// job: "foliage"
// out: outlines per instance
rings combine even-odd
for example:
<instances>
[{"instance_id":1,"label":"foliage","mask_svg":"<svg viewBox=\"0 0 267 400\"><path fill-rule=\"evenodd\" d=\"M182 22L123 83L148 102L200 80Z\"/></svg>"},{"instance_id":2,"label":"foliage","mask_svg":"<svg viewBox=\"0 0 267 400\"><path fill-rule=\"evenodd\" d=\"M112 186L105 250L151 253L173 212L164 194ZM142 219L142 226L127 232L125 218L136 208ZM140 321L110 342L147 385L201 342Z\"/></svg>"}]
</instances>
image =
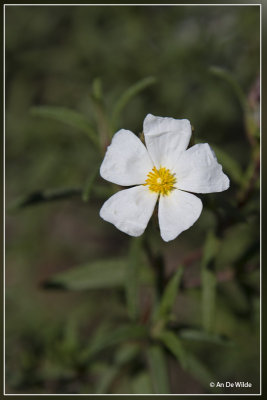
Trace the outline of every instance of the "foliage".
<instances>
[{"instance_id":1,"label":"foliage","mask_svg":"<svg viewBox=\"0 0 267 400\"><path fill-rule=\"evenodd\" d=\"M6 393L74 394L105 393L153 394L176 393L231 393L230 389L210 388L210 381L250 381L253 385L251 393L259 393L259 121L259 92L255 83L259 66L258 7L55 7L39 7L7 7L6 14L6 186L7 210L6 297ZM98 170L106 148L117 128L126 127L140 134L141 123L148 112L155 114L189 119L194 126L193 142L210 142L231 183L231 188L226 193L209 195L203 198L204 210L198 224L171 243L162 243L153 219L143 237L129 238L98 218L99 207L117 189L99 178Z\"/></svg>"}]
</instances>

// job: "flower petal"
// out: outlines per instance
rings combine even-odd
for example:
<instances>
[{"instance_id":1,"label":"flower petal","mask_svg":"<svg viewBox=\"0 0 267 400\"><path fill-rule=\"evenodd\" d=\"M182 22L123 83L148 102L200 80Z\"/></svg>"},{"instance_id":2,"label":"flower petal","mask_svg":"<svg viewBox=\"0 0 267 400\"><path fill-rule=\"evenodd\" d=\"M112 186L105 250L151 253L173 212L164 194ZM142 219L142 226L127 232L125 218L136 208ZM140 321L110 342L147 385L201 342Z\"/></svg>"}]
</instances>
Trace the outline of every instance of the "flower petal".
<instances>
[{"instance_id":1,"label":"flower petal","mask_svg":"<svg viewBox=\"0 0 267 400\"><path fill-rule=\"evenodd\" d=\"M100 216L105 220L115 225L120 230L132 236L140 236L144 231L153 212L157 199L157 194L150 191L146 186L141 185L135 187L117 192L105 202L100 211Z\"/></svg>"},{"instance_id":2,"label":"flower petal","mask_svg":"<svg viewBox=\"0 0 267 400\"><path fill-rule=\"evenodd\" d=\"M220 192L229 188L229 178L223 173L221 165L217 161L217 159L211 147L206 143L202 144L196 144L182 154L178 160L175 168L177 181L177 188L188 191L198 193L203 193Z\"/></svg>"},{"instance_id":3,"label":"flower petal","mask_svg":"<svg viewBox=\"0 0 267 400\"><path fill-rule=\"evenodd\" d=\"M152 162L144 145L136 135L130 131L121 129L114 136L110 145L107 150L105 157L100 168L100 175L105 179L116 184L124 186L128 186L145 183L148 172L153 168Z\"/></svg>"},{"instance_id":4,"label":"flower petal","mask_svg":"<svg viewBox=\"0 0 267 400\"><path fill-rule=\"evenodd\" d=\"M154 163L157 168L161 167L173 168L178 155L183 151L185 151L189 143L191 135L191 127L190 122L186 119L178 119L158 117L148 114L144 121L143 127L146 145L148 150L148 152Z\"/></svg>"},{"instance_id":5,"label":"flower petal","mask_svg":"<svg viewBox=\"0 0 267 400\"><path fill-rule=\"evenodd\" d=\"M169 241L174 239L182 232L192 226L199 217L201 213L202 209L202 203L200 199L194 195L186 192L181 191L176 189L171 192L168 196L161 196L159 202L159 223L161 236L165 242Z\"/></svg>"}]
</instances>

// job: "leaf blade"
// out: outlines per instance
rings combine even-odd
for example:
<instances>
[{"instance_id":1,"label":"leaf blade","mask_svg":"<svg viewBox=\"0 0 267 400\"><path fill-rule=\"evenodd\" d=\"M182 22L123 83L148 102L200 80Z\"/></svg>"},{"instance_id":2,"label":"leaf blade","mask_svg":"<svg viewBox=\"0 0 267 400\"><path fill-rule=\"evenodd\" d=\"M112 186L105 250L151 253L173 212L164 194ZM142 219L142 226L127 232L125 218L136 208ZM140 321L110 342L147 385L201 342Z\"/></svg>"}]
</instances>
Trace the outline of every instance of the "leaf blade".
<instances>
[{"instance_id":1,"label":"leaf blade","mask_svg":"<svg viewBox=\"0 0 267 400\"><path fill-rule=\"evenodd\" d=\"M166 361L163 349L158 345L153 345L148 348L147 353L148 361L152 384L154 389L154 393L159 394L169 394L170 392L168 375Z\"/></svg>"},{"instance_id":2,"label":"leaf blade","mask_svg":"<svg viewBox=\"0 0 267 400\"><path fill-rule=\"evenodd\" d=\"M127 260L124 258L116 258L112 259L106 259L94 261L90 263L78 266L57 274L46 283L46 287L59 287L65 289L76 290L112 288L123 286L125 281Z\"/></svg>"},{"instance_id":3,"label":"leaf blade","mask_svg":"<svg viewBox=\"0 0 267 400\"><path fill-rule=\"evenodd\" d=\"M182 343L178 337L174 332L168 330L164 330L166 331L162 331L159 335L158 338L166 347L176 358L184 369L186 369L187 365L187 355Z\"/></svg>"},{"instance_id":4,"label":"leaf blade","mask_svg":"<svg viewBox=\"0 0 267 400\"><path fill-rule=\"evenodd\" d=\"M215 314L216 285L216 277L214 269L214 261L218 248L218 241L213 232L210 231L207 236L204 248L202 263L201 277L202 279L202 322L204 330L210 333L212 331Z\"/></svg>"},{"instance_id":5,"label":"leaf blade","mask_svg":"<svg viewBox=\"0 0 267 400\"><path fill-rule=\"evenodd\" d=\"M155 320L163 319L164 321L168 321L170 313L176 298L178 294L178 290L180 285L184 270L182 266L180 266L175 273L168 283L164 292L162 298L158 307L155 314Z\"/></svg>"},{"instance_id":6,"label":"leaf blade","mask_svg":"<svg viewBox=\"0 0 267 400\"><path fill-rule=\"evenodd\" d=\"M133 320L137 319L138 313L138 291L139 281L138 276L139 278L139 268L141 261L141 254L142 246L141 248L142 238L134 238L131 240L129 256L129 260L127 264L126 279L126 286L125 284L126 294L127 306L129 317Z\"/></svg>"},{"instance_id":7,"label":"leaf blade","mask_svg":"<svg viewBox=\"0 0 267 400\"><path fill-rule=\"evenodd\" d=\"M220 148L217 146L212 144L211 146L212 148L215 152L219 162L222 164L224 170L226 171L233 181L240 185L243 184L244 178L244 174L240 166L237 162L237 161L224 151Z\"/></svg>"},{"instance_id":8,"label":"leaf blade","mask_svg":"<svg viewBox=\"0 0 267 400\"><path fill-rule=\"evenodd\" d=\"M63 123L71 126L87 134L90 140L98 147L99 147L98 137L92 125L89 120L83 115L76 111L66 108L62 107L42 106L32 107L30 111L33 116L36 116L53 119Z\"/></svg>"},{"instance_id":9,"label":"leaf blade","mask_svg":"<svg viewBox=\"0 0 267 400\"><path fill-rule=\"evenodd\" d=\"M124 343L126 342L147 339L148 335L148 331L146 327L142 325L130 323L130 324L121 325L120 327L112 329L112 327L108 327L100 336L97 331L87 349L86 347L83 352L81 358L84 360L88 360L98 355L98 353L108 348L116 345L120 343Z\"/></svg>"},{"instance_id":10,"label":"leaf blade","mask_svg":"<svg viewBox=\"0 0 267 400\"><path fill-rule=\"evenodd\" d=\"M117 122L122 111L131 99L135 96L140 92L153 84L157 82L156 78L151 76L152 77L147 77L139 81L133 85L128 88L121 96L116 103L113 110L112 117L112 125L115 129L116 128L117 124Z\"/></svg>"}]
</instances>

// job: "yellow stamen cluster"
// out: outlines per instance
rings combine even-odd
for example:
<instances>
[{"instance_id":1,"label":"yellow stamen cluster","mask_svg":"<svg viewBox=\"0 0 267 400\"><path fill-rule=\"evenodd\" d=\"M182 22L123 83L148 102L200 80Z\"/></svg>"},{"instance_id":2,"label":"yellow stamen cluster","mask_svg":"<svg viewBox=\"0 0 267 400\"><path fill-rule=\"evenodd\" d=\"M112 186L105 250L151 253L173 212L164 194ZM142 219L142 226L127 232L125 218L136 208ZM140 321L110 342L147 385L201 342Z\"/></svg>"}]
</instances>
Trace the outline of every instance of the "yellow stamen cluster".
<instances>
[{"instance_id":1,"label":"yellow stamen cluster","mask_svg":"<svg viewBox=\"0 0 267 400\"><path fill-rule=\"evenodd\" d=\"M174 175L170 171L170 170L163 167L156 169L156 167L153 167L152 171L150 171L148 175L144 185L145 185L149 186L149 190L153 192L159 193L161 195L168 195L174 188L174 184L176 183L176 179Z\"/></svg>"}]
</instances>

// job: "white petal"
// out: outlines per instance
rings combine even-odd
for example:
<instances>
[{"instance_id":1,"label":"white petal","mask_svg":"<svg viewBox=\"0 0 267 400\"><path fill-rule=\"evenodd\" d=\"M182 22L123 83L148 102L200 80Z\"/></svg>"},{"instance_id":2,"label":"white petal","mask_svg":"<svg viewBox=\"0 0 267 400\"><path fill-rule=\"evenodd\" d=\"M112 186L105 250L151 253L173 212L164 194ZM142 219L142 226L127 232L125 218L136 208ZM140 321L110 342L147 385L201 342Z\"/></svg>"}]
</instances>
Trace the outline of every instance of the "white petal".
<instances>
[{"instance_id":1,"label":"white petal","mask_svg":"<svg viewBox=\"0 0 267 400\"><path fill-rule=\"evenodd\" d=\"M177 181L177 188L188 191L198 193L203 193L220 192L229 188L229 180L222 170L222 166L217 161L215 154L207 143L203 144L196 144L182 154L178 160L175 168Z\"/></svg>"},{"instance_id":2,"label":"white petal","mask_svg":"<svg viewBox=\"0 0 267 400\"><path fill-rule=\"evenodd\" d=\"M140 236L144 231L153 212L157 199L157 194L150 191L146 186L141 185L135 187L117 192L105 202L100 211L100 216L105 220L115 225L120 230L132 236Z\"/></svg>"},{"instance_id":3,"label":"white petal","mask_svg":"<svg viewBox=\"0 0 267 400\"><path fill-rule=\"evenodd\" d=\"M189 143L191 135L191 127L190 122L186 119L178 119L158 117L148 114L144 121L143 127L146 145L148 150L148 152L154 163L158 169L160 166L172 169L179 154L183 151L185 151Z\"/></svg>"},{"instance_id":4,"label":"white petal","mask_svg":"<svg viewBox=\"0 0 267 400\"><path fill-rule=\"evenodd\" d=\"M116 184L124 186L128 186L145 183L148 172L154 167L145 147L139 138L130 131L122 129L115 134L110 145L107 150L106 154L100 168L100 175L105 179Z\"/></svg>"},{"instance_id":5,"label":"white petal","mask_svg":"<svg viewBox=\"0 0 267 400\"><path fill-rule=\"evenodd\" d=\"M182 232L192 226L199 217L201 213L202 209L202 203L200 199L194 195L189 193L178 190L174 190L167 196L161 196L159 202L159 223L161 236L165 242L169 241L174 239Z\"/></svg>"}]
</instances>

